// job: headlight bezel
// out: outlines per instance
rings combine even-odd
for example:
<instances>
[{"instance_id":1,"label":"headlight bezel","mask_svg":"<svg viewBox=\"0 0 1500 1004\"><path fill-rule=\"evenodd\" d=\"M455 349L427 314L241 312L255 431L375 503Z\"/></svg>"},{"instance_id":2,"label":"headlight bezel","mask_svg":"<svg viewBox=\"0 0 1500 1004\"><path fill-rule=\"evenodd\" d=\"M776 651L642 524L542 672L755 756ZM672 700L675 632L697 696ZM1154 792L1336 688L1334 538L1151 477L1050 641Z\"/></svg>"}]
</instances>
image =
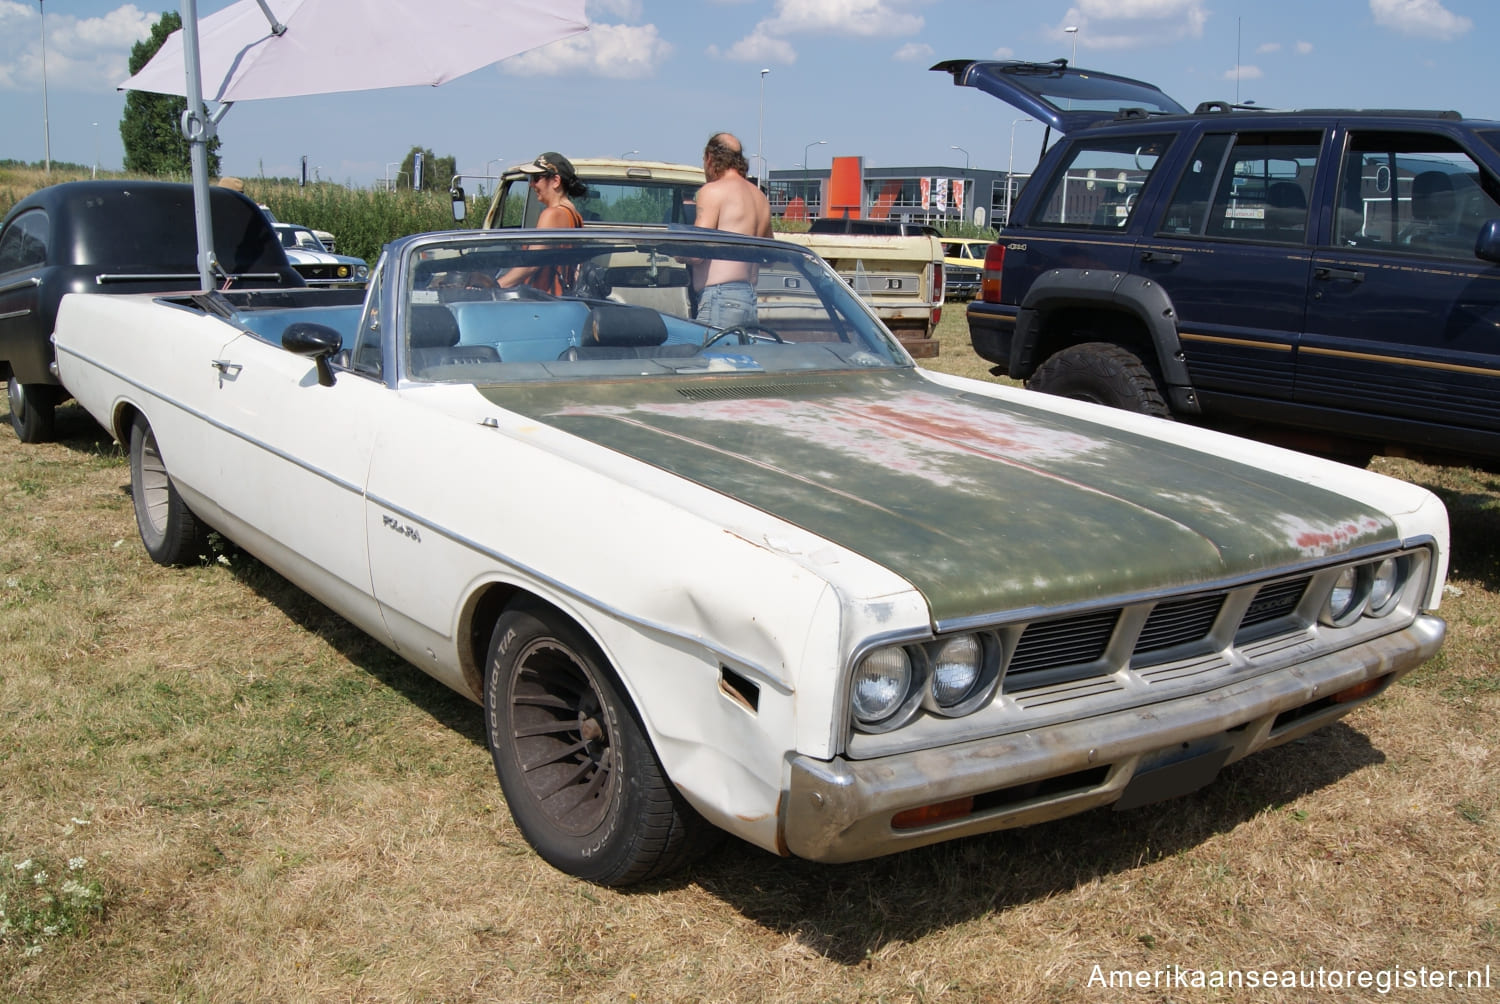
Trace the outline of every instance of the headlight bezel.
<instances>
[{"instance_id":1,"label":"headlight bezel","mask_svg":"<svg viewBox=\"0 0 1500 1004\"><path fill-rule=\"evenodd\" d=\"M1339 567L1333 574L1319 608L1317 622L1326 627L1340 629L1352 627L1366 618L1380 620L1390 616L1401 609L1410 587L1414 564L1412 553L1389 554Z\"/></svg>"},{"instance_id":2,"label":"headlight bezel","mask_svg":"<svg viewBox=\"0 0 1500 1004\"><path fill-rule=\"evenodd\" d=\"M923 708L944 718L957 718L970 714L989 703L993 697L1000 680L1001 647L997 637L992 632L965 632L939 637L923 646L928 660L928 680L923 697ZM943 704L937 693L940 654L949 646L971 639L978 647L975 677L960 699L949 704Z\"/></svg>"},{"instance_id":3,"label":"headlight bezel","mask_svg":"<svg viewBox=\"0 0 1500 1004\"><path fill-rule=\"evenodd\" d=\"M918 645L898 643L878 646L864 653L856 663L850 677L847 707L855 728L860 731L875 734L888 732L907 724L921 707L921 699L926 690L926 672L927 668L925 651ZM904 692L889 713L877 719L862 718L857 709L861 673L873 658L892 652L901 652L908 662L908 676Z\"/></svg>"}]
</instances>

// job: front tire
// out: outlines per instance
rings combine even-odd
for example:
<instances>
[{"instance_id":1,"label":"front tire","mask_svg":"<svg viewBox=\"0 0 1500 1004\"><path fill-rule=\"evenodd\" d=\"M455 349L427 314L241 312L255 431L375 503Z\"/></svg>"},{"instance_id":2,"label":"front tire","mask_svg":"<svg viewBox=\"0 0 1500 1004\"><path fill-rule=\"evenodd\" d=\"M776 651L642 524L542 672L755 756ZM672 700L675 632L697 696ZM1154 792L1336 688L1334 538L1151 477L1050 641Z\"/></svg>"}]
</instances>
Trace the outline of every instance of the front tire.
<instances>
[{"instance_id":1,"label":"front tire","mask_svg":"<svg viewBox=\"0 0 1500 1004\"><path fill-rule=\"evenodd\" d=\"M139 533L148 555L160 565L177 566L195 563L207 552L207 530L177 492L161 456L154 433L143 415L137 414L132 422L130 440L131 493Z\"/></svg>"},{"instance_id":2,"label":"front tire","mask_svg":"<svg viewBox=\"0 0 1500 1004\"><path fill-rule=\"evenodd\" d=\"M534 604L510 609L499 618L490 643L484 689L487 741L511 815L524 837L544 860L565 873L605 886L623 886L669 874L687 863L701 845L706 825L670 783L627 702L623 700L597 649L581 631L555 611Z\"/></svg>"},{"instance_id":3,"label":"front tire","mask_svg":"<svg viewBox=\"0 0 1500 1004\"><path fill-rule=\"evenodd\" d=\"M12 375L8 382L10 422L19 440L24 443L34 444L52 441L55 435L55 410L58 396L57 389L47 384L23 384Z\"/></svg>"},{"instance_id":4,"label":"front tire","mask_svg":"<svg viewBox=\"0 0 1500 1004\"><path fill-rule=\"evenodd\" d=\"M1171 418L1170 411L1162 395L1157 379L1138 355L1113 343L1089 342L1070 346L1054 354L1044 361L1027 382L1030 389L1065 397L1092 402L1156 417Z\"/></svg>"}]
</instances>

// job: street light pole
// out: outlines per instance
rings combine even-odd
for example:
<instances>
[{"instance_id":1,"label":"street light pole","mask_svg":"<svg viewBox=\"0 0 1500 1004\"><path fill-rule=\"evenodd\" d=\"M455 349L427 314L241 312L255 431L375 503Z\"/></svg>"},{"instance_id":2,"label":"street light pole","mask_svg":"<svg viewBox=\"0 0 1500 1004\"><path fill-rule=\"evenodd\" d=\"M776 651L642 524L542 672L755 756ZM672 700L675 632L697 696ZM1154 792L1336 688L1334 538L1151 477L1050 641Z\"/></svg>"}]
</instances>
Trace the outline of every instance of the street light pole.
<instances>
[{"instance_id":1,"label":"street light pole","mask_svg":"<svg viewBox=\"0 0 1500 1004\"><path fill-rule=\"evenodd\" d=\"M1069 63L1070 67L1076 65L1077 37L1078 39L1079 26L1075 25L1071 25L1064 28L1064 32L1072 36L1072 56Z\"/></svg>"},{"instance_id":2,"label":"street light pole","mask_svg":"<svg viewBox=\"0 0 1500 1004\"><path fill-rule=\"evenodd\" d=\"M770 72L770 68L761 68L760 73L760 93L758 122L757 155L760 166L757 179L761 186L764 187L766 170L763 153L764 115L764 95L765 77Z\"/></svg>"},{"instance_id":3,"label":"street light pole","mask_svg":"<svg viewBox=\"0 0 1500 1004\"><path fill-rule=\"evenodd\" d=\"M808 163L810 148L814 145L823 145L828 142L825 140L818 140L805 145L804 150L803 171L804 169L804 184L803 188L805 200L810 180L810 172ZM819 205L819 209L823 208L822 202L820 196Z\"/></svg>"},{"instance_id":4,"label":"street light pole","mask_svg":"<svg viewBox=\"0 0 1500 1004\"><path fill-rule=\"evenodd\" d=\"M968 150L956 145L954 145L949 148L964 153L965 157L965 171L968 171L970 167L970 156Z\"/></svg>"},{"instance_id":5,"label":"street light pole","mask_svg":"<svg viewBox=\"0 0 1500 1004\"><path fill-rule=\"evenodd\" d=\"M100 153L98 127L99 123L96 121L92 123L95 149L95 154L93 168L91 177L97 180L97 174L99 166Z\"/></svg>"},{"instance_id":6,"label":"street light pole","mask_svg":"<svg viewBox=\"0 0 1500 1004\"><path fill-rule=\"evenodd\" d=\"M1005 224L1007 227L1010 221L1013 185L1013 175L1015 128L1021 122L1035 122L1032 117L1024 117L1013 120L1011 125L1010 146L1006 181Z\"/></svg>"},{"instance_id":7,"label":"street light pole","mask_svg":"<svg viewBox=\"0 0 1500 1004\"><path fill-rule=\"evenodd\" d=\"M619 159L627 159L633 155L638 154L640 151L637 149L632 149L621 154Z\"/></svg>"},{"instance_id":8,"label":"street light pole","mask_svg":"<svg viewBox=\"0 0 1500 1004\"><path fill-rule=\"evenodd\" d=\"M44 0L38 0L41 37L41 61L42 91L44 111L44 145L45 173L50 175L50 132L48 108L48 97L46 77L46 44Z\"/></svg>"}]
</instances>

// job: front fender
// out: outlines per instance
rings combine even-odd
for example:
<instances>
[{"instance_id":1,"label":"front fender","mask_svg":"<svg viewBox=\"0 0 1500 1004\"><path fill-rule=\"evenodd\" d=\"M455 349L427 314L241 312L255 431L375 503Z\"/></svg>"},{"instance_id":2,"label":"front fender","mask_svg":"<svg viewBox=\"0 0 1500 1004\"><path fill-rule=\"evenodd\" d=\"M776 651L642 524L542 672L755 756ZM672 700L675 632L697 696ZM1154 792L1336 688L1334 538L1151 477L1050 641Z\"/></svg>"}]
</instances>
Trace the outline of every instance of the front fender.
<instances>
[{"instance_id":1,"label":"front fender","mask_svg":"<svg viewBox=\"0 0 1500 1004\"><path fill-rule=\"evenodd\" d=\"M1126 314L1140 322L1149 335L1174 411L1193 413L1198 411L1176 326L1176 311L1166 290L1152 278L1109 269L1053 269L1038 277L1025 295L1018 314L1017 335L1011 346L1010 373L1028 378L1043 361L1039 348L1049 315L1060 310L1090 309Z\"/></svg>"}]
</instances>

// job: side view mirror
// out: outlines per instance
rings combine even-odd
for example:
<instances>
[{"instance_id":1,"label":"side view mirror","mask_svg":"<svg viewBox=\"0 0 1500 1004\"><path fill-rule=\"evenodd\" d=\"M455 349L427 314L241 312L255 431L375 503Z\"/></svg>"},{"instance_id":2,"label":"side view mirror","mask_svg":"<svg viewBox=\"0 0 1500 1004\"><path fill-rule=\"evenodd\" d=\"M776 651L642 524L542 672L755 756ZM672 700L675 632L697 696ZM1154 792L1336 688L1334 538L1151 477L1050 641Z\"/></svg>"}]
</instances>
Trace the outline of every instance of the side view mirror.
<instances>
[{"instance_id":1,"label":"side view mirror","mask_svg":"<svg viewBox=\"0 0 1500 1004\"><path fill-rule=\"evenodd\" d=\"M314 360L319 384L323 386L333 386L334 378L329 361L330 356L340 351L342 347L342 336L337 330L327 326L310 322L296 322L286 327L281 339L283 347L290 351Z\"/></svg>"},{"instance_id":2,"label":"side view mirror","mask_svg":"<svg viewBox=\"0 0 1500 1004\"><path fill-rule=\"evenodd\" d=\"M1482 226L1476 239L1474 252L1477 258L1494 263L1500 263L1500 219L1490 219Z\"/></svg>"},{"instance_id":3,"label":"side view mirror","mask_svg":"<svg viewBox=\"0 0 1500 1004\"><path fill-rule=\"evenodd\" d=\"M450 197L452 201L452 217L457 222L462 222L466 219L467 211L467 206L464 189L460 186L455 186L450 189Z\"/></svg>"}]
</instances>

